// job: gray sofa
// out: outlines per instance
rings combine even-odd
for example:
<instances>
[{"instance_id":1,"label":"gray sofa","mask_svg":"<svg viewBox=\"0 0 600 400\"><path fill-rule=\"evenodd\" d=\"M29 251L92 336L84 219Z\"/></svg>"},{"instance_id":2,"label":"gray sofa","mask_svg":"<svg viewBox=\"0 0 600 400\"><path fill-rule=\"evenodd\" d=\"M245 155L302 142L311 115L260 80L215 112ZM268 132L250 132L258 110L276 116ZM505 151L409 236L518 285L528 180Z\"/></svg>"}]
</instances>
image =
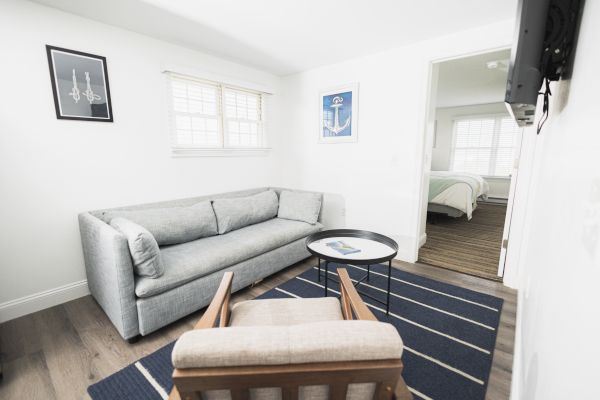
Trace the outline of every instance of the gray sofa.
<instances>
[{"instance_id":1,"label":"gray sofa","mask_svg":"<svg viewBox=\"0 0 600 400\"><path fill-rule=\"evenodd\" d=\"M279 214L257 223L242 216L243 226L232 225L224 215L229 211L221 211L220 218L215 206L235 199L238 203L268 190L276 192L278 202L284 189L274 188L259 188L248 190L155 203L86 212L78 215L88 283L92 295L101 306L123 338L132 340L141 335L146 335L207 305L213 297L225 271L233 271L236 277L232 289L236 291L308 257L304 241L307 236L322 229L320 208L322 193L290 191L297 195L301 193L318 198L319 206L314 223L278 217L289 211L289 207L283 210L283 203L277 203ZM128 238L111 224L112 218L138 212L179 210L207 201L214 207L220 231L206 234L201 238L185 242L160 246L160 256L165 271L158 277L139 276L136 272ZM257 205L248 204L248 213L265 213L264 209L257 210ZM237 207L236 214L245 213L244 208ZM227 223L232 230L221 233ZM167 228L170 222L167 216L165 221ZM303 204L297 204L296 208L303 208Z\"/></svg>"}]
</instances>

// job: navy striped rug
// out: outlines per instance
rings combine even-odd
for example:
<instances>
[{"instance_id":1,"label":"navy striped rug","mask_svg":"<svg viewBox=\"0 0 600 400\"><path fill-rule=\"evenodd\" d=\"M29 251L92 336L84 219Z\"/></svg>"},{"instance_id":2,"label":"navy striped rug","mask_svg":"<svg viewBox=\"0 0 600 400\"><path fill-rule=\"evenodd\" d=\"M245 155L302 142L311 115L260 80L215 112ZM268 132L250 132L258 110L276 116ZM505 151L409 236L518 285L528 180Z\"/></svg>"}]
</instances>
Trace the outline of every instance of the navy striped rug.
<instances>
[{"instance_id":1,"label":"navy striped rug","mask_svg":"<svg viewBox=\"0 0 600 400\"><path fill-rule=\"evenodd\" d=\"M493 356L503 299L425 278L392 268L390 314L386 315L383 305L365 297L366 302L379 320L391 323L397 328L405 344L403 359L405 367L403 376L416 399L455 400L484 400ZM172 387L171 379L172 367L170 359L173 344L170 344L88 388L88 392L93 400L146 399L166 399ZM321 297L325 294L322 282L317 282L317 270L314 268L263 294L258 298ZM385 300L385 290L387 283L387 267L380 265L371 266L371 280L360 285L360 289L370 295ZM366 271L363 267L347 266L351 279L360 279ZM329 281L329 295L339 296L339 284ZM330 274L338 267L330 264Z\"/></svg>"}]
</instances>

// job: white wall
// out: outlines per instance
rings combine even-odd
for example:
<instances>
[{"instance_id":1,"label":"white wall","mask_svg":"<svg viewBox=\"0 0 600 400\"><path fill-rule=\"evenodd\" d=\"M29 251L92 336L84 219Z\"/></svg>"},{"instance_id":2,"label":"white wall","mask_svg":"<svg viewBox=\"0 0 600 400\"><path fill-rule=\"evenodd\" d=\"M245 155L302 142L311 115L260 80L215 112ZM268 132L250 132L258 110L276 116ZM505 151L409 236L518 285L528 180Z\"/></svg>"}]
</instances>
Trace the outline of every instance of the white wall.
<instances>
[{"instance_id":1,"label":"white wall","mask_svg":"<svg viewBox=\"0 0 600 400\"><path fill-rule=\"evenodd\" d=\"M476 104L486 104L504 102L506 87L507 69L500 67L496 69L488 69L486 65L490 62L506 62L507 67L511 49L507 48L499 51L489 52L446 61L439 64L439 82L437 89L436 106L440 108L464 106Z\"/></svg>"},{"instance_id":2,"label":"white wall","mask_svg":"<svg viewBox=\"0 0 600 400\"><path fill-rule=\"evenodd\" d=\"M273 124L269 123L273 152L264 157L214 158L172 158L170 154L165 97L166 86L160 67L166 63L196 68L277 89L280 79L272 75L130 32L25 1L3 0L0 4L0 36L3 40L0 68L0 219L3 228L0 232L0 314L7 311L5 302L83 280L85 276L76 215L85 210L185 197L256 186L279 184L277 149L279 145ZM103 55L107 60L115 123L88 122L56 120L45 48L47 44ZM276 94L271 100L270 116L277 113Z\"/></svg>"},{"instance_id":3,"label":"white wall","mask_svg":"<svg viewBox=\"0 0 600 400\"><path fill-rule=\"evenodd\" d=\"M390 51L310 70L284 78L282 88L283 100L280 126L283 139L284 181L291 186L343 194L345 201L345 218L340 218L339 224L355 228L371 229L394 237L400 244L399 258L409 261L415 261L417 251L422 169L430 162L429 156L424 134L426 98L431 60L503 47L511 43L513 30L512 20L482 28L464 32ZM318 94L321 89L354 82L359 82L358 144L318 144Z\"/></svg>"},{"instance_id":4,"label":"white wall","mask_svg":"<svg viewBox=\"0 0 600 400\"><path fill-rule=\"evenodd\" d=\"M450 169L454 124L454 120L459 117L487 114L502 114L509 115L504 103L493 103L489 104L480 104L468 106L436 108L436 134L432 154L432 159L431 170L446 171ZM486 180L490 186L489 196L499 198L507 199L510 186L510 179L502 178L493 178L487 177Z\"/></svg>"},{"instance_id":5,"label":"white wall","mask_svg":"<svg viewBox=\"0 0 600 400\"><path fill-rule=\"evenodd\" d=\"M600 53L596 44L600 29L596 22L600 17L600 2L586 1L572 80L555 84L551 101L550 119L538 137L532 130L526 133L536 139L531 185L527 190L517 191L515 204L527 204L524 238L520 252L520 284L515 361L512 400L600 399L600 387L598 383L600 344L598 340L600 299L600 167L597 160L600 150L597 115L599 103L597 97L600 87L597 74L600 69Z\"/></svg>"}]
</instances>

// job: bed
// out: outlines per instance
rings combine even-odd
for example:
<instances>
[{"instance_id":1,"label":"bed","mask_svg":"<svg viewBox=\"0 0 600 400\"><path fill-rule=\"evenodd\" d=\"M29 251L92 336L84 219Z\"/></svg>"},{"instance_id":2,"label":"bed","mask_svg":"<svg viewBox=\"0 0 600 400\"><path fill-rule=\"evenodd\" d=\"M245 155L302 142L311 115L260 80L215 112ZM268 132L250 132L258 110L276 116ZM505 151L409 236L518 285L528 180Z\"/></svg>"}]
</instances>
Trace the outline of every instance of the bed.
<instances>
[{"instance_id":1,"label":"bed","mask_svg":"<svg viewBox=\"0 0 600 400\"><path fill-rule=\"evenodd\" d=\"M462 172L438 171L431 171L429 185L428 208L428 212L441 213L446 214L452 217L460 217L465 214L470 221L472 214L477 206L477 199L481 198L485 200L489 191L489 185L481 176L474 174Z\"/></svg>"}]
</instances>

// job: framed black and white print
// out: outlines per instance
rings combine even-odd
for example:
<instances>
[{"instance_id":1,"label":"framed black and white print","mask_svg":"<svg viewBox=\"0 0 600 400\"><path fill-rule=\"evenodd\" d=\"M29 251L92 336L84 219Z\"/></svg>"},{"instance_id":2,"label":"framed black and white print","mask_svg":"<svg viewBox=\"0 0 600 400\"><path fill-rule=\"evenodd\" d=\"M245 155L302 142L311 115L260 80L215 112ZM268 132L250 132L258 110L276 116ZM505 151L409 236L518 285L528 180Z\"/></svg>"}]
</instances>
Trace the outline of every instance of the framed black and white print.
<instances>
[{"instance_id":1,"label":"framed black and white print","mask_svg":"<svg viewBox=\"0 0 600 400\"><path fill-rule=\"evenodd\" d=\"M57 119L113 122L113 117L106 61L105 57L77 51L46 45L50 73Z\"/></svg>"}]
</instances>

